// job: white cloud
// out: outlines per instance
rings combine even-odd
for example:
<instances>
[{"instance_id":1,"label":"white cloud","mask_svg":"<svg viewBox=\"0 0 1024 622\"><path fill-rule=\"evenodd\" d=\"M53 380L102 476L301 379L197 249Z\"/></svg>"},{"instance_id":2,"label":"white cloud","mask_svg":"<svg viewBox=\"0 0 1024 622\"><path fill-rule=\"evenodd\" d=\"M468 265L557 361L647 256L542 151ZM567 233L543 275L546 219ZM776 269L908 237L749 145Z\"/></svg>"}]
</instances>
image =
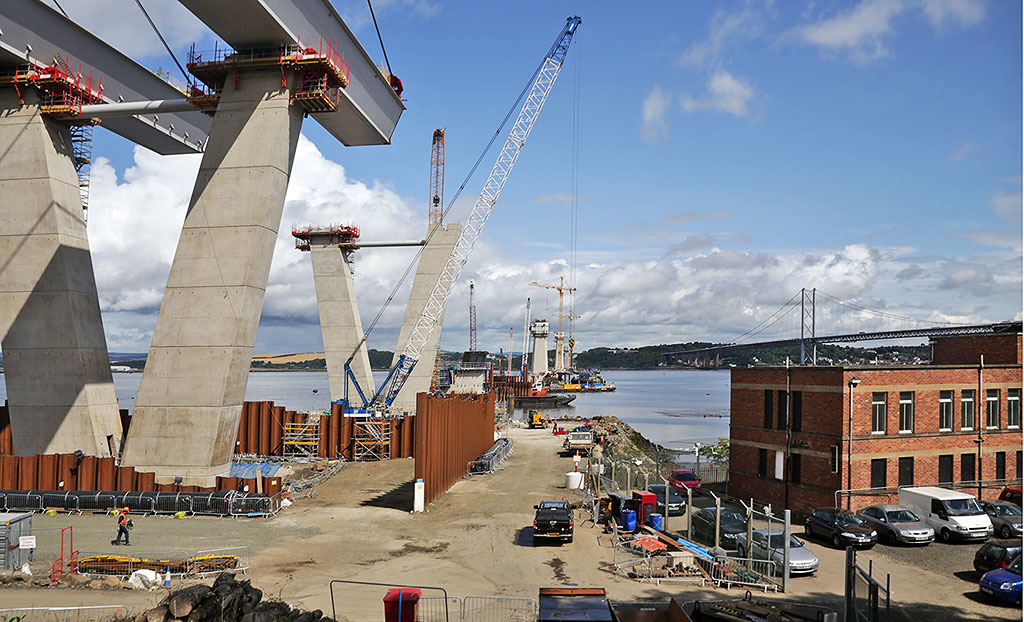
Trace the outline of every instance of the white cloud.
<instances>
[{"instance_id":1,"label":"white cloud","mask_svg":"<svg viewBox=\"0 0 1024 622\"><path fill-rule=\"evenodd\" d=\"M1022 248L1022 194L1020 190L1000 191L993 194L989 202L990 207L995 216L1002 222L1002 226L996 229L978 229L963 232L963 236L980 245L989 247L1002 248L1008 248L1020 252Z\"/></svg>"},{"instance_id":2,"label":"white cloud","mask_svg":"<svg viewBox=\"0 0 1024 622\"><path fill-rule=\"evenodd\" d=\"M831 17L797 27L793 32L797 38L831 52L846 52L853 62L865 64L888 55L887 41L894 33L894 21L903 14L916 9L920 10L926 19L937 29L949 22L965 27L973 26L984 18L984 5L978 0L862 0L858 5Z\"/></svg>"},{"instance_id":3,"label":"white cloud","mask_svg":"<svg viewBox=\"0 0 1024 622\"><path fill-rule=\"evenodd\" d=\"M152 56L160 56L166 70L175 66L157 36L134 0L61 0L60 4L67 13L68 17L124 54L135 59L141 59ZM209 30L189 11L180 2L163 0L143 0L143 5L171 48L177 52L189 43L200 41ZM178 58L183 64L186 59Z\"/></svg>"},{"instance_id":4,"label":"white cloud","mask_svg":"<svg viewBox=\"0 0 1024 622\"><path fill-rule=\"evenodd\" d=\"M743 9L736 12L729 12L721 9L715 10L708 27L708 35L706 39L693 43L677 60L678 64L701 67L718 62L724 50L738 39L753 37L760 32L765 20L764 11L755 3L748 3Z\"/></svg>"},{"instance_id":5,"label":"white cloud","mask_svg":"<svg viewBox=\"0 0 1024 622\"><path fill-rule=\"evenodd\" d=\"M660 85L655 85L643 101L642 116L641 137L647 142L653 143L666 139L668 135L669 127L665 118L665 114L671 102L670 96L664 92Z\"/></svg>"},{"instance_id":6,"label":"white cloud","mask_svg":"<svg viewBox=\"0 0 1024 622\"><path fill-rule=\"evenodd\" d=\"M709 110L727 113L742 117L748 116L750 112L748 106L755 94L754 88L746 81L736 77L725 71L717 71L709 80L704 94L698 97L687 95L682 96L680 102L685 111Z\"/></svg>"}]
</instances>

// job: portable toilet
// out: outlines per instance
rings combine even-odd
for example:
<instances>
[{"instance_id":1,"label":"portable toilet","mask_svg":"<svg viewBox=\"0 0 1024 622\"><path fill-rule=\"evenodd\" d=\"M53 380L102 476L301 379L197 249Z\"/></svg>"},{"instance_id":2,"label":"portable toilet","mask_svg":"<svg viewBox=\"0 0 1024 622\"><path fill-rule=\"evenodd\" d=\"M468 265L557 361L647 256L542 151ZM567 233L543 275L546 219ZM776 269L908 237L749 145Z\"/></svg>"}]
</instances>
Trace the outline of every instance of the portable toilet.
<instances>
[{"instance_id":1,"label":"portable toilet","mask_svg":"<svg viewBox=\"0 0 1024 622\"><path fill-rule=\"evenodd\" d=\"M19 544L20 537L32 535L31 513L0 513L0 569L7 570L15 570L20 568L29 561L31 549L22 549Z\"/></svg>"},{"instance_id":2,"label":"portable toilet","mask_svg":"<svg viewBox=\"0 0 1024 622\"><path fill-rule=\"evenodd\" d=\"M638 525L648 524L647 523L651 514L657 512L657 507L656 494L645 491L634 490L632 493L632 499L638 503L637 516Z\"/></svg>"}]
</instances>

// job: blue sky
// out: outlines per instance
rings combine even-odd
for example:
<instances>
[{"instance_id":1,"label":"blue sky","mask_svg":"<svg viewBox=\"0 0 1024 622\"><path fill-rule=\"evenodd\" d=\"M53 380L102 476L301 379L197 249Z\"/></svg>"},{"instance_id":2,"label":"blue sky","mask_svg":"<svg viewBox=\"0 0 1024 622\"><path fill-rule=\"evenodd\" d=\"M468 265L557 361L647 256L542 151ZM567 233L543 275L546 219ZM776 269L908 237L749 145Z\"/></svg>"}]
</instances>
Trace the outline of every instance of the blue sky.
<instances>
[{"instance_id":1,"label":"blue sky","mask_svg":"<svg viewBox=\"0 0 1024 622\"><path fill-rule=\"evenodd\" d=\"M477 283L481 348L507 348L509 325L519 348L525 298L533 297L535 317L557 313L557 296L526 284L568 276L574 122L578 131L578 181L577 342L585 347L732 339L757 324L804 286L874 309L936 321L979 322L1021 318L1021 3L969 0L822 2L643 3L638 9L614 2L504 3L397 0L373 3L392 69L404 81L407 108L389 146L345 148L308 120L296 161L256 351L315 351L321 347L308 258L290 249L290 224L302 220L346 220L362 226L365 238L418 237L425 228L431 130L446 127L448 197L452 195L570 13L584 18L565 66L466 271ZM146 350L199 157L157 157L107 132L97 132L89 227L108 341L114 351ZM67 14L150 68L174 66L130 0L62 0ZM363 251L356 258L356 282L364 321L373 316L411 256L406 251ZM145 2L180 58L192 41L208 47L212 36L176 2ZM334 2L372 57L384 61L365 3ZM442 341L445 348L465 349L468 289L460 286L450 305ZM467 213L497 153L489 153L452 213L457 221ZM392 350L403 305L395 303L369 343ZM883 321L866 317L860 330L887 328ZM142 236L126 244L126 227Z\"/></svg>"}]
</instances>

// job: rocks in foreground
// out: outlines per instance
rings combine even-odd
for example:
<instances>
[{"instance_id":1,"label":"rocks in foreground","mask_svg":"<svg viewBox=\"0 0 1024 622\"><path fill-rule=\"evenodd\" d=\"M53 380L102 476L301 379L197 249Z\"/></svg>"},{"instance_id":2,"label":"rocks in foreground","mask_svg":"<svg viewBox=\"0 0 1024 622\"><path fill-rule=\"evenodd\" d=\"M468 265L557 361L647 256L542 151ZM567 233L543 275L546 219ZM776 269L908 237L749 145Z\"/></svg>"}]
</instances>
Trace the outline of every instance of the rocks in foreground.
<instances>
[{"instance_id":1,"label":"rocks in foreground","mask_svg":"<svg viewBox=\"0 0 1024 622\"><path fill-rule=\"evenodd\" d=\"M157 606L136 616L135 622L168 622L172 620L196 622L334 622L319 611L305 612L280 601L264 601L262 591L252 586L250 580L238 581L233 573L221 573L211 586L200 584L192 585L173 592Z\"/></svg>"}]
</instances>

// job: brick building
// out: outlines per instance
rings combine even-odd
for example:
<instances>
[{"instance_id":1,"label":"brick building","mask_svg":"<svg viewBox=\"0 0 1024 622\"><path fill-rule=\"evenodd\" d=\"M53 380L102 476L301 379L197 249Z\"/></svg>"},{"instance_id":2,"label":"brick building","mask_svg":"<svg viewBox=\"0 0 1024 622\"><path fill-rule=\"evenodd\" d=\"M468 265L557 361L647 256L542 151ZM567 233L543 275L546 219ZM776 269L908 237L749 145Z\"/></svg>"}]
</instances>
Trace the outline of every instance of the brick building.
<instances>
[{"instance_id":1,"label":"brick building","mask_svg":"<svg viewBox=\"0 0 1024 622\"><path fill-rule=\"evenodd\" d=\"M816 507L848 507L855 510L879 502L894 502L898 486L949 484L977 493L977 480L988 488L982 496L995 496L1003 480L1020 480L1022 473L1021 399L1022 380L1020 323L1011 332L984 336L934 338L932 345L934 359L943 363L919 366L793 367L733 368L731 377L730 494L792 509L796 515L803 516Z\"/></svg>"}]
</instances>

